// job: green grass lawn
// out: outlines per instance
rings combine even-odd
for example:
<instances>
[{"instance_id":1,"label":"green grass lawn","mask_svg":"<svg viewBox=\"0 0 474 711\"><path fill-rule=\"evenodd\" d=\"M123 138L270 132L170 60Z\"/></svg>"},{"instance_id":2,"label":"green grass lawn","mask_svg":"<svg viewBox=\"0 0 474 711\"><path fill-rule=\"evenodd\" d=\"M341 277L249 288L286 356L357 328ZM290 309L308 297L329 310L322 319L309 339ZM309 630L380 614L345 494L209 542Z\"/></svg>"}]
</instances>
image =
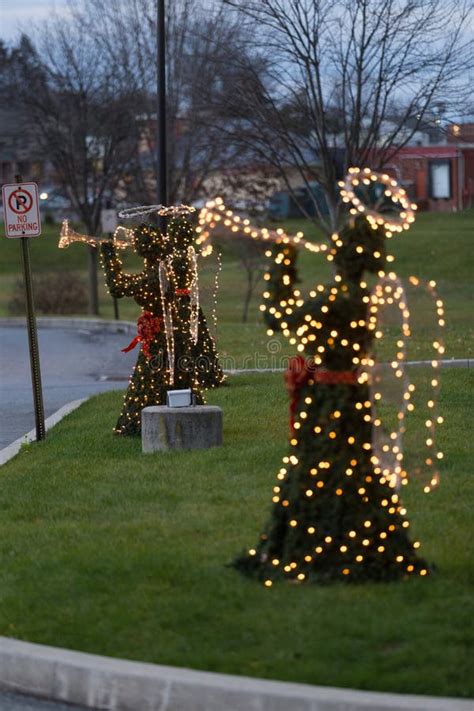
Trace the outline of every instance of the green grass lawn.
<instances>
[{"instance_id":1,"label":"green grass lawn","mask_svg":"<svg viewBox=\"0 0 474 711\"><path fill-rule=\"evenodd\" d=\"M396 260L393 267L403 278L412 274L437 281L440 293L446 304L446 358L474 357L473 336L472 301L474 209L459 213L421 213L410 231L392 240L393 250ZM248 324L241 324L241 318L245 288L245 273L228 246L224 251L218 303L218 346L227 367L269 367L278 365L278 355L292 353L283 338L269 348L259 309L262 286L258 286L252 301ZM84 245L74 244L64 251L57 248L59 226L46 226L42 237L31 240L33 271L78 270L86 270L86 251ZM14 240L3 239L0 262L0 315L7 315L7 306L13 283L21 269L20 245ZM435 333L426 328L424 310L418 313L417 308L418 298L415 294L411 302L411 309L416 323L410 358L426 358L432 355L430 345ZM316 283L327 281L330 274L329 266L322 256L306 253L301 254L302 291L306 291ZM292 233L302 229L308 237L321 242L323 237L310 222L302 220L290 220L282 225ZM132 299L122 299L120 303L121 319L136 320L138 308ZM106 318L113 318L113 306L101 279L101 315ZM128 255L125 262L130 269L137 269L140 263L134 255ZM211 275L202 278L209 280Z\"/></svg>"},{"instance_id":2,"label":"green grass lawn","mask_svg":"<svg viewBox=\"0 0 474 711\"><path fill-rule=\"evenodd\" d=\"M442 486L427 497L415 483L402 492L412 519L413 535L422 540L424 555L439 566L436 576L401 583L355 586L310 587L281 583L268 589L243 577L225 565L243 548L254 544L268 511L275 474L286 448L287 404L281 374L235 376L229 385L211 393L209 400L224 407L225 446L201 452L141 455L139 439L120 439L110 433L121 403L121 392L95 397L53 429L46 441L30 445L0 471L0 634L95 653L206 670L318 684L437 695L470 696L474 690L468 655L474 620L470 558L473 499L472 459L469 450L473 376L471 370L446 370L441 407L446 419L440 447L445 451ZM422 430L422 412L413 421Z\"/></svg>"}]
</instances>

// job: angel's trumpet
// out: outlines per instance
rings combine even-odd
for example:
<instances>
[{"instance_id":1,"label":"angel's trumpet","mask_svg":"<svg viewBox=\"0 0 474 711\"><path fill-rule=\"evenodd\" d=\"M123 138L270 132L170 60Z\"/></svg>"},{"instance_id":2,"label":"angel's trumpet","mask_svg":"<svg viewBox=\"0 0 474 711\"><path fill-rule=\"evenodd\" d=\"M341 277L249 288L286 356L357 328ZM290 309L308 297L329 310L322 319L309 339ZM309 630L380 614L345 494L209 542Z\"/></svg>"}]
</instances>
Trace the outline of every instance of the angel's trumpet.
<instances>
[{"instance_id":1,"label":"angel's trumpet","mask_svg":"<svg viewBox=\"0 0 474 711\"><path fill-rule=\"evenodd\" d=\"M97 248L100 244L113 242L114 246L123 249L133 246L133 230L121 226L117 227L112 238L98 237L82 234L77 232L69 226L69 222L66 218L62 223L58 248L66 248L73 242L82 242Z\"/></svg>"}]
</instances>

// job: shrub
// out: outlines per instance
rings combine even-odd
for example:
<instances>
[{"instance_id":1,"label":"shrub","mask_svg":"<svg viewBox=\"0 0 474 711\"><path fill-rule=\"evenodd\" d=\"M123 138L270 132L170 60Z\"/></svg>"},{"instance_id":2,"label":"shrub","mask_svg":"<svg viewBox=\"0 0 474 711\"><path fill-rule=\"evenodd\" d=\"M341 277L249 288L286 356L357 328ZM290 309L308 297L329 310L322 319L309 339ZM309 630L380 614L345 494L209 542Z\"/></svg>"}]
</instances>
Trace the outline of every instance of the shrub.
<instances>
[{"instance_id":1,"label":"shrub","mask_svg":"<svg viewBox=\"0 0 474 711\"><path fill-rule=\"evenodd\" d=\"M88 302L86 284L82 276L75 272L38 273L33 277L34 299L37 312L45 314L74 314L86 312ZM25 289L23 279L18 279L14 284L12 296L8 304L8 309L11 314L16 315L25 313L26 309Z\"/></svg>"}]
</instances>

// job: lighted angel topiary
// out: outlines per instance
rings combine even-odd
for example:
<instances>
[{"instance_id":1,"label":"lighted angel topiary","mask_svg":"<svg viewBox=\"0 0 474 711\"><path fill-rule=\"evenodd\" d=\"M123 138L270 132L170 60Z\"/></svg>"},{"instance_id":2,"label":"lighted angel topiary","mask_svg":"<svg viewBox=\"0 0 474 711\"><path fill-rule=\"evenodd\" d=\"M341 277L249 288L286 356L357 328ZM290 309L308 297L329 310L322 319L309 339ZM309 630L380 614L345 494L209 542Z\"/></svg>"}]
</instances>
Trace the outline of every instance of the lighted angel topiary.
<instances>
[{"instance_id":1,"label":"lighted angel topiary","mask_svg":"<svg viewBox=\"0 0 474 711\"><path fill-rule=\"evenodd\" d=\"M138 330L137 336L126 350L140 342L141 350L125 396L123 408L115 429L118 434L139 434L141 411L145 406L166 404L166 390L191 388L196 403L203 403L202 390L220 383L223 377L214 342L209 332L205 318L199 306L196 255L193 247L194 231L192 225L182 217L171 220L165 237L156 227L144 224L134 230L134 249L144 260L143 270L138 274L129 275L123 272L120 259L113 244L103 244L101 248L103 264L110 293L117 298L131 295L143 310L137 322Z\"/></svg>"},{"instance_id":2,"label":"lighted angel topiary","mask_svg":"<svg viewBox=\"0 0 474 711\"><path fill-rule=\"evenodd\" d=\"M380 396L373 342L378 337L379 311L387 301L400 311L403 326L396 356L390 365L396 380L404 381L404 352L402 340L409 336L404 293L394 272L385 273L387 237L410 226L415 216L405 194L390 177L354 169L342 187L343 200L351 205L347 223L339 234L333 234L330 248L320 248L335 267L333 282L315 288L306 300L294 286L296 247L303 240L282 235L270 250L274 259L266 277L264 316L271 333L278 329L297 346L299 354L291 360L286 376L291 403L289 452L285 455L274 486L269 520L256 545L237 557L233 565L244 574L264 582L269 588L277 579L318 583L398 580L413 575L426 576L432 568L419 554L419 542L411 540L407 513L400 498L399 485L407 480L398 430L404 428L405 406L410 407L411 385L404 389L396 427L385 434L378 412ZM373 187L382 183L382 199L387 198L400 207L399 217L384 217L380 209L370 209L361 201L359 186ZM431 471L427 491L437 484L436 461L440 455L431 436L426 440L430 451L425 464ZM379 275L379 282L372 292L366 281L371 274ZM437 303L442 326L442 306ZM436 341L437 354L443 347Z\"/></svg>"},{"instance_id":3,"label":"lighted angel topiary","mask_svg":"<svg viewBox=\"0 0 474 711\"><path fill-rule=\"evenodd\" d=\"M194 247L195 231L191 223L179 213L170 219L165 234L152 224L143 224L133 229L118 228L115 241L101 240L101 257L109 291L114 298L132 297L142 310L137 322L137 335L124 351L140 346L140 352L125 395L122 409L115 428L116 434L135 435L141 432L141 411L145 406L166 404L166 392L171 389L191 389L196 403L203 403L203 390L218 386L223 379L223 373L219 363L215 343L209 331L205 317L199 303L197 256ZM139 273L129 274L124 271L118 249L132 245L137 254L143 258L143 268ZM70 241L87 241L91 244L97 244L96 240L72 232L66 223L62 233L63 247Z\"/></svg>"}]
</instances>

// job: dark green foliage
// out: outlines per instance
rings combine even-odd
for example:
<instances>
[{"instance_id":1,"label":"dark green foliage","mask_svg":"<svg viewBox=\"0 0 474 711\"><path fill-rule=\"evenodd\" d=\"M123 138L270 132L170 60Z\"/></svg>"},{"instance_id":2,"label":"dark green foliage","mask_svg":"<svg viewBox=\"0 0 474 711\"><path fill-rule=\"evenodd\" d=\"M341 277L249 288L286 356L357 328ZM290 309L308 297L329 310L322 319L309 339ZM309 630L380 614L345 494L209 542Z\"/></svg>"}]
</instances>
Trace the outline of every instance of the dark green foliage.
<instances>
[{"instance_id":1,"label":"dark green foliage","mask_svg":"<svg viewBox=\"0 0 474 711\"><path fill-rule=\"evenodd\" d=\"M269 294L267 303L271 306L264 313L264 319L268 328L275 331L279 329L279 323L273 313L275 308L283 301L287 302L293 295L295 286L299 281L296 268L297 252L296 248L291 245L273 244L270 249L272 253L272 266L267 272L269 278L265 277L265 291ZM275 260L278 255L282 255L277 264Z\"/></svg>"},{"instance_id":2,"label":"dark green foliage","mask_svg":"<svg viewBox=\"0 0 474 711\"><path fill-rule=\"evenodd\" d=\"M189 292L191 263L188 248L193 244L194 234L192 226L184 219L170 220L167 239L155 226L142 224L134 232L134 249L144 260L143 270L136 274L125 274L115 247L111 244L102 245L102 261L111 295L117 298L132 296L142 309L142 314L138 321L138 334L141 344L141 350L124 399L124 405L115 429L118 434L134 435L140 433L141 423L141 411L145 406L166 404L166 390L192 388L197 403L203 402L202 390L217 386L224 377L219 364L215 344L209 332L204 314L199 310L199 326L197 343L193 342L190 331L191 304ZM163 307L173 316L174 354L169 351ZM162 294L160 283L160 265L165 259L172 277L166 285L166 293Z\"/></svg>"},{"instance_id":3,"label":"dark green foliage","mask_svg":"<svg viewBox=\"0 0 474 711\"><path fill-rule=\"evenodd\" d=\"M290 273L295 259L286 246L275 253L276 264L270 268L271 295L278 294L280 301L273 302L273 313L285 312L280 318L273 316L270 322L288 330L299 342L299 349L307 357L293 360L293 373L287 375L295 414L295 423L290 438L290 449L277 476L270 520L256 547L238 558L234 564L241 572L269 582L279 578L322 583L343 580L348 582L394 580L413 574L427 575L429 566L416 556L416 547L408 539L409 523L397 492L383 474L372 452L372 424L370 395L367 383L358 381L360 362L371 354L372 332L367 326L369 294L365 282L361 281L364 271L377 272L385 265L383 230L372 230L364 218L359 218L344 229L328 255L337 268L334 281L306 302L291 300L287 288L278 289L283 273ZM290 263L282 266L282 253ZM288 303L295 305L287 310Z\"/></svg>"}]
</instances>

